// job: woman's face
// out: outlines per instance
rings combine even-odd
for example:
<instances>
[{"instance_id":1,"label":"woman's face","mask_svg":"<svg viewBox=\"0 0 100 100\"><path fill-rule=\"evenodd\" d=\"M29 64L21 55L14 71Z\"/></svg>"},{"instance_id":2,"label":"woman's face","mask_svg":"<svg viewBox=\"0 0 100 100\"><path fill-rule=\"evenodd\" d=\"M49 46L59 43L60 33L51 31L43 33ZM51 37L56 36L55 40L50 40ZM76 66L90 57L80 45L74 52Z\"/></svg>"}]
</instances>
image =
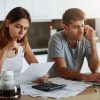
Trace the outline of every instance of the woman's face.
<instances>
[{"instance_id":1,"label":"woman's face","mask_svg":"<svg viewBox=\"0 0 100 100\"><path fill-rule=\"evenodd\" d=\"M9 33L12 39L12 40L16 41L22 39L26 33L29 26L29 21L28 20L23 18L24 19L20 19L20 20L13 23L10 23L9 19L8 21L7 19L6 25L9 29Z\"/></svg>"}]
</instances>

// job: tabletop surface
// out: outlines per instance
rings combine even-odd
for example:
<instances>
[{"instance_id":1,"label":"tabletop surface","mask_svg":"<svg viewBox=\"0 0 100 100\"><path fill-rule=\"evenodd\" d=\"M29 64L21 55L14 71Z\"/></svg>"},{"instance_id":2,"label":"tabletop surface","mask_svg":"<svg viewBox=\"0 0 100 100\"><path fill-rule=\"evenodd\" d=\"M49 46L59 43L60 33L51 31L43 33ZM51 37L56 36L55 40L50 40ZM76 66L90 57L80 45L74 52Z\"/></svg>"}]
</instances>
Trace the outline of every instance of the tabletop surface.
<instances>
[{"instance_id":1,"label":"tabletop surface","mask_svg":"<svg viewBox=\"0 0 100 100\"><path fill-rule=\"evenodd\" d=\"M100 92L99 91L97 92L95 88L91 87L89 87L86 89L78 95L76 96L71 97L67 98L62 98L58 100L81 100L84 96L84 100L89 100L90 97L90 100L94 100L98 100L98 97L100 100ZM34 98L30 96L22 96L17 100L57 100L52 98L48 98L36 97ZM94 98L95 98L96 99L94 99Z\"/></svg>"}]
</instances>

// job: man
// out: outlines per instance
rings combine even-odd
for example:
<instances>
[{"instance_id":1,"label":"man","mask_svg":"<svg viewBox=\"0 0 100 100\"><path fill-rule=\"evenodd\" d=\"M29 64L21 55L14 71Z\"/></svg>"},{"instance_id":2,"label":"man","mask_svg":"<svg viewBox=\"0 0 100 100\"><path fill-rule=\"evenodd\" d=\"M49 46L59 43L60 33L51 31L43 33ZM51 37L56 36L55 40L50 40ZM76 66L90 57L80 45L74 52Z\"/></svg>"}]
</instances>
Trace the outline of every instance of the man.
<instances>
[{"instance_id":1,"label":"man","mask_svg":"<svg viewBox=\"0 0 100 100\"><path fill-rule=\"evenodd\" d=\"M48 54L48 61L55 61L55 64L51 70L52 71L51 75L55 74L56 76L59 75L62 77L72 79L88 81L94 81L98 82L100 79L100 74L97 72L99 67L99 60L96 47L96 43L94 37L94 32L93 28L92 28L88 25L86 25L84 24L85 20L85 13L81 10L77 8L72 8L67 10L66 10L64 14L63 15L62 22L62 26L64 30L57 33L53 35L50 39L48 46L49 49ZM80 73L80 71L82 67L83 62L85 57L87 58L88 66L90 69L92 73L93 74L86 74Z\"/></svg>"}]
</instances>

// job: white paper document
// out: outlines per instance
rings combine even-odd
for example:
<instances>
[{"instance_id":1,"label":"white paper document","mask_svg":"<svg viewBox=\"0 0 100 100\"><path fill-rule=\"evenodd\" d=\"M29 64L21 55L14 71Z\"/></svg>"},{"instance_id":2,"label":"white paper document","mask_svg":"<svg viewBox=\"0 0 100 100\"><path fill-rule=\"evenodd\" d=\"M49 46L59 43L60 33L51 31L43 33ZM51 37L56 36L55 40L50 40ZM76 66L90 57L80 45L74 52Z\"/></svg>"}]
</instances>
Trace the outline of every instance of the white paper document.
<instances>
[{"instance_id":1,"label":"white paper document","mask_svg":"<svg viewBox=\"0 0 100 100\"><path fill-rule=\"evenodd\" d=\"M54 63L55 62L48 62L44 63L39 63L33 64L35 63L30 64L30 66L22 73L17 77L15 78L19 83L22 82L20 83L32 81L38 79L38 78L43 76L46 75Z\"/></svg>"},{"instance_id":2,"label":"white paper document","mask_svg":"<svg viewBox=\"0 0 100 100\"><path fill-rule=\"evenodd\" d=\"M42 97L46 97L44 98L49 97L59 99L63 97L67 98L73 96L75 96L81 92L87 87L91 86L92 85L81 81L78 81L66 80L62 78L57 77L55 78L50 78L49 81L50 81L57 84L67 84L67 86L61 89L56 90L48 92L41 91L41 90L34 89L33 90L32 85L35 85L33 83L31 84L24 85L23 83L23 88L21 88L24 93L33 97L41 96Z\"/></svg>"}]
</instances>

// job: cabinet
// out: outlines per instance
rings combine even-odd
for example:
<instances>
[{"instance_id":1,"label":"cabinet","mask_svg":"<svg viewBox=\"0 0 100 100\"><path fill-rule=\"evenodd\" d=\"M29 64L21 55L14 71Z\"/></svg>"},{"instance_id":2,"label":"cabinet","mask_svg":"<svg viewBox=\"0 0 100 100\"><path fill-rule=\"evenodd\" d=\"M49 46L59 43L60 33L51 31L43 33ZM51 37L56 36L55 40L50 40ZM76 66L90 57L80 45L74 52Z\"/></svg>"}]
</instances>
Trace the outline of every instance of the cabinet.
<instances>
[{"instance_id":1,"label":"cabinet","mask_svg":"<svg viewBox=\"0 0 100 100\"><path fill-rule=\"evenodd\" d=\"M82 8L82 0L58 0L58 15L59 19L61 19L63 14L67 9L72 8Z\"/></svg>"},{"instance_id":2,"label":"cabinet","mask_svg":"<svg viewBox=\"0 0 100 100\"><path fill-rule=\"evenodd\" d=\"M5 3L4 0L0 0L0 21L4 20L5 7Z\"/></svg>"},{"instance_id":3,"label":"cabinet","mask_svg":"<svg viewBox=\"0 0 100 100\"><path fill-rule=\"evenodd\" d=\"M57 17L57 0L32 0L32 17L33 21L36 19L53 19Z\"/></svg>"},{"instance_id":4,"label":"cabinet","mask_svg":"<svg viewBox=\"0 0 100 100\"><path fill-rule=\"evenodd\" d=\"M100 8L100 2L97 1L99 0L91 0L93 1L89 0L0 0L0 20L4 20L5 17L11 9L15 8L13 7L21 6L25 8L30 12L32 20L34 21L37 20L55 19L61 19L63 14L65 11L66 10L70 8L79 8L83 10L85 13L86 11L87 18L100 18L100 13L98 11Z\"/></svg>"},{"instance_id":5,"label":"cabinet","mask_svg":"<svg viewBox=\"0 0 100 100\"><path fill-rule=\"evenodd\" d=\"M100 4L99 0L91 0L93 1L89 0L82 0L82 8L86 14L87 16L87 18L100 18L100 14L98 10L100 9Z\"/></svg>"},{"instance_id":6,"label":"cabinet","mask_svg":"<svg viewBox=\"0 0 100 100\"><path fill-rule=\"evenodd\" d=\"M47 0L48 2L47 1L48 9L48 18L51 19L58 19L58 0Z\"/></svg>"},{"instance_id":7,"label":"cabinet","mask_svg":"<svg viewBox=\"0 0 100 100\"><path fill-rule=\"evenodd\" d=\"M48 17L47 11L48 11L47 5L47 1L49 0L32 0L32 19L44 19ZM45 5L44 6L44 4L45 4Z\"/></svg>"},{"instance_id":8,"label":"cabinet","mask_svg":"<svg viewBox=\"0 0 100 100\"><path fill-rule=\"evenodd\" d=\"M31 10L32 12L31 4L31 0L13 0L15 1L11 0L5 0L5 15L3 16L6 16L10 10L16 7L20 7L19 6L26 8L30 13L32 13Z\"/></svg>"},{"instance_id":9,"label":"cabinet","mask_svg":"<svg viewBox=\"0 0 100 100\"><path fill-rule=\"evenodd\" d=\"M3 16L6 16L10 10L16 7L20 6L26 8L30 13L32 20L33 21L38 20L53 19L57 18L58 13L57 12L57 8L58 10L57 5L57 0L13 0L15 1L9 0L2 0L2 2L0 4L2 6L0 6L2 9L0 9L2 12L0 13L3 13ZM4 20L4 17L1 18ZM2 10L3 8L5 10Z\"/></svg>"}]
</instances>

